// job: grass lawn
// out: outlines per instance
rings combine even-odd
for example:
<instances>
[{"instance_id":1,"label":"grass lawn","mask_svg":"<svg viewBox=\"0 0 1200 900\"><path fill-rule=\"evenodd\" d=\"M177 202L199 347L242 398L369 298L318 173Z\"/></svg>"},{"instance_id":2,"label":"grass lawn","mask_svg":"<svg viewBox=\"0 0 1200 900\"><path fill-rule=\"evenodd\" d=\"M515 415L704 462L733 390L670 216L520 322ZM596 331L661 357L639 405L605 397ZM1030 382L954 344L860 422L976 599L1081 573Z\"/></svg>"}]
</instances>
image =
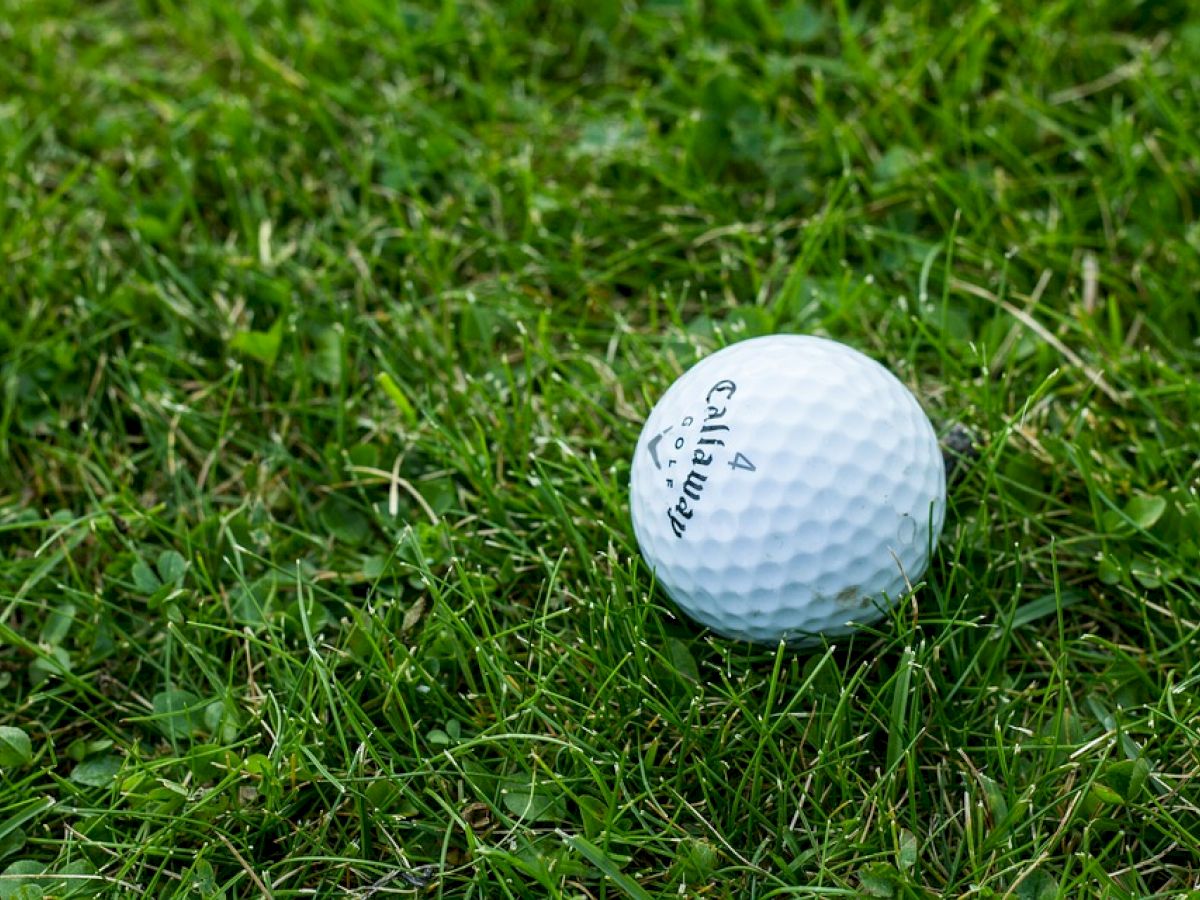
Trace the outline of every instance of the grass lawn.
<instances>
[{"instance_id":1,"label":"grass lawn","mask_svg":"<svg viewBox=\"0 0 1200 900\"><path fill-rule=\"evenodd\" d=\"M0 873L0 899L54 897L1018 897L1196 897L1200 873L1200 7L1101 0L864 3L751 0L384 2L0 0ZM628 516L629 457L645 414L675 376L702 355L743 337L779 331L831 335L886 363L916 392L942 434L959 422L976 434L980 456L953 482L944 535L929 573L888 619L869 631L799 653L722 641L683 620L640 561Z\"/></svg>"}]
</instances>

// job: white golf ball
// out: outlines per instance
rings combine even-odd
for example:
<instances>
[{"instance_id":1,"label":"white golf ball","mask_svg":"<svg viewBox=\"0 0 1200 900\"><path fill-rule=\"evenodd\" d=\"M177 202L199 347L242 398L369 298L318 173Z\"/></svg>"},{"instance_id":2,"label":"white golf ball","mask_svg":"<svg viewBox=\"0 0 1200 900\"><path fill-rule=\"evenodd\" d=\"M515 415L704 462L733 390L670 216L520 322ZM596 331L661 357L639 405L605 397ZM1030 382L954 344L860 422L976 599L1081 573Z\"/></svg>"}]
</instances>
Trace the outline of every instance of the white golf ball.
<instances>
[{"instance_id":1,"label":"white golf ball","mask_svg":"<svg viewBox=\"0 0 1200 900\"><path fill-rule=\"evenodd\" d=\"M631 511L637 541L658 582L686 614L725 637L768 643L848 633L855 624L877 620L924 573L943 524L946 494L944 463L933 428L914 396L884 367L851 347L814 336L778 335L745 340L708 356L678 378L652 410L638 440L631 471Z\"/></svg>"}]
</instances>

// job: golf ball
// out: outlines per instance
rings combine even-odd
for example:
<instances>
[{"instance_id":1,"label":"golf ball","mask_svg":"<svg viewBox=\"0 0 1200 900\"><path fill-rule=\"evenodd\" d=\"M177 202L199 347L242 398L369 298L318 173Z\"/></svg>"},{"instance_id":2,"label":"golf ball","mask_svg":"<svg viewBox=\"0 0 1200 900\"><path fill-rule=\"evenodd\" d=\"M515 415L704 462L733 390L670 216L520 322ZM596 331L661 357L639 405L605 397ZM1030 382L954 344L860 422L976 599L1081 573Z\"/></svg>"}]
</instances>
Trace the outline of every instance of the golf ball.
<instances>
[{"instance_id":1,"label":"golf ball","mask_svg":"<svg viewBox=\"0 0 1200 900\"><path fill-rule=\"evenodd\" d=\"M769 643L848 633L854 625L875 620L924 573L943 524L946 494L944 463L932 425L915 398L891 372L854 348L815 336L777 335L741 341L703 359L674 382L652 410L638 440L631 471L631 510L636 539L658 582L686 614L725 637Z\"/></svg>"}]
</instances>

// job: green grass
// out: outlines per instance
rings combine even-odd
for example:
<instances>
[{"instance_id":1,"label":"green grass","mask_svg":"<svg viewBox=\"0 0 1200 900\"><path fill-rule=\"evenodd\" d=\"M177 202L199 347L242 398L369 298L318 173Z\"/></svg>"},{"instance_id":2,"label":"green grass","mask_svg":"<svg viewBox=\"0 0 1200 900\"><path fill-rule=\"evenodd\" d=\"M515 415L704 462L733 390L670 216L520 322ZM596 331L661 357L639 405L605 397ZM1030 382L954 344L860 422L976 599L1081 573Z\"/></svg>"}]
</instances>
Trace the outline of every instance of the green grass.
<instances>
[{"instance_id":1,"label":"green grass","mask_svg":"<svg viewBox=\"0 0 1200 900\"><path fill-rule=\"evenodd\" d=\"M0 0L0 866L0 896L239 897L1185 897L1200 886L1200 18L1191 3L1080 2L839 4L721 0L446 3ZM873 631L801 654L722 642L681 620L639 560L627 514L628 459L644 414L674 376L700 355L738 338L775 331L825 333L891 365L943 429L961 421L978 436L981 455L956 484L936 561L914 595Z\"/></svg>"}]
</instances>

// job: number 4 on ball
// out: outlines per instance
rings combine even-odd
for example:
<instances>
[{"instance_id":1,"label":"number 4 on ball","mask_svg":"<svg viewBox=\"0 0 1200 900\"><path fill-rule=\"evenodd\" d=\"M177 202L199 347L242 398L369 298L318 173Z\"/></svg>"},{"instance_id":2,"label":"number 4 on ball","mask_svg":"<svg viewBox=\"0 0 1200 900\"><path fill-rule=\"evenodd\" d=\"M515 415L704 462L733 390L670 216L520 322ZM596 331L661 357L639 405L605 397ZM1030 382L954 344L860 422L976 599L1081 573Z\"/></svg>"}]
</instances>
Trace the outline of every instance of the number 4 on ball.
<instances>
[{"instance_id":1,"label":"number 4 on ball","mask_svg":"<svg viewBox=\"0 0 1200 900\"><path fill-rule=\"evenodd\" d=\"M756 466L745 456L741 452L737 452L733 460L728 463L731 469L743 469L749 471L756 471Z\"/></svg>"}]
</instances>

